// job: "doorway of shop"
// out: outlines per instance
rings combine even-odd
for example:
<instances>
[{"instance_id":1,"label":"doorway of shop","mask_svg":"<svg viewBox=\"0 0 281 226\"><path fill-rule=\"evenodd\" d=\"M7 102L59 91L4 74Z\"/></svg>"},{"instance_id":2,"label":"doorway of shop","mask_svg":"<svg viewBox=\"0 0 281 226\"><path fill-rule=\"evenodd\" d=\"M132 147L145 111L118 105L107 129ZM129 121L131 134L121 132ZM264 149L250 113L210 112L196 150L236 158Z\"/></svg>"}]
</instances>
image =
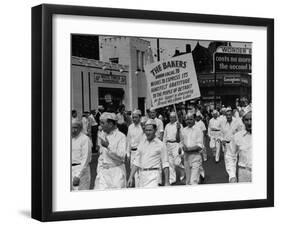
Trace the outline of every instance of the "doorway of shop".
<instances>
[{"instance_id":1,"label":"doorway of shop","mask_svg":"<svg viewBox=\"0 0 281 226\"><path fill-rule=\"evenodd\" d=\"M116 111L122 103L124 98L124 90L121 88L113 88L103 87L99 87L98 90L99 105L100 105L104 106L105 110L108 105L112 105L111 107L112 111Z\"/></svg>"}]
</instances>

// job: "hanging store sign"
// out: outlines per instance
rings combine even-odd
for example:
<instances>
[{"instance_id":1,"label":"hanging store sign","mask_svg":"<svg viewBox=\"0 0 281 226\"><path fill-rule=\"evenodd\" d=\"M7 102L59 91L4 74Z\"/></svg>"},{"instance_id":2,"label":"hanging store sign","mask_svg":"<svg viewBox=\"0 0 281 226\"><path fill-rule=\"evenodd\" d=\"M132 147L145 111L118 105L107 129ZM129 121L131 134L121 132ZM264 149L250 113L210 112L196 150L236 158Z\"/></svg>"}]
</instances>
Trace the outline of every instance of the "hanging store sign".
<instances>
[{"instance_id":1,"label":"hanging store sign","mask_svg":"<svg viewBox=\"0 0 281 226\"><path fill-rule=\"evenodd\" d=\"M217 48L216 52L233 54L247 54L251 55L252 53L252 49L250 48L235 47L229 46L221 46Z\"/></svg>"},{"instance_id":2,"label":"hanging store sign","mask_svg":"<svg viewBox=\"0 0 281 226\"><path fill-rule=\"evenodd\" d=\"M224 76L224 83L227 84L240 84L241 80L240 82L240 76Z\"/></svg>"},{"instance_id":3,"label":"hanging store sign","mask_svg":"<svg viewBox=\"0 0 281 226\"><path fill-rule=\"evenodd\" d=\"M94 82L99 83L108 83L115 84L126 85L126 76L119 75L107 74L94 73Z\"/></svg>"},{"instance_id":4,"label":"hanging store sign","mask_svg":"<svg viewBox=\"0 0 281 226\"><path fill-rule=\"evenodd\" d=\"M241 73L251 73L252 69L251 64L252 66L252 56L249 54L244 54L228 53L224 53L216 52L214 55L214 62L215 72L222 72Z\"/></svg>"}]
</instances>

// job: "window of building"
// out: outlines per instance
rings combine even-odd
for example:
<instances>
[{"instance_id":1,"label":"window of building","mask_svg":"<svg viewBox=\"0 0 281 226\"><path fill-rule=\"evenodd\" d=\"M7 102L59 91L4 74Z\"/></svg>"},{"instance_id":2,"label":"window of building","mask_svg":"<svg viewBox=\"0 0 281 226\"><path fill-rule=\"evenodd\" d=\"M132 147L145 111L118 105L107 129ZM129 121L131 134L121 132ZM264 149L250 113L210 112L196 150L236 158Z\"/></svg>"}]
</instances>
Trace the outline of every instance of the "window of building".
<instances>
[{"instance_id":1,"label":"window of building","mask_svg":"<svg viewBox=\"0 0 281 226\"><path fill-rule=\"evenodd\" d=\"M144 73L144 69L145 57L145 53L143 52L141 52L141 69Z\"/></svg>"},{"instance_id":2,"label":"window of building","mask_svg":"<svg viewBox=\"0 0 281 226\"><path fill-rule=\"evenodd\" d=\"M109 58L109 60L111 63L115 63L118 64L119 62L119 58L117 57L113 58Z\"/></svg>"},{"instance_id":3,"label":"window of building","mask_svg":"<svg viewBox=\"0 0 281 226\"><path fill-rule=\"evenodd\" d=\"M137 63L136 61L137 65L137 71L140 71L141 70L140 57L140 51L138 50L136 50L136 59Z\"/></svg>"}]
</instances>

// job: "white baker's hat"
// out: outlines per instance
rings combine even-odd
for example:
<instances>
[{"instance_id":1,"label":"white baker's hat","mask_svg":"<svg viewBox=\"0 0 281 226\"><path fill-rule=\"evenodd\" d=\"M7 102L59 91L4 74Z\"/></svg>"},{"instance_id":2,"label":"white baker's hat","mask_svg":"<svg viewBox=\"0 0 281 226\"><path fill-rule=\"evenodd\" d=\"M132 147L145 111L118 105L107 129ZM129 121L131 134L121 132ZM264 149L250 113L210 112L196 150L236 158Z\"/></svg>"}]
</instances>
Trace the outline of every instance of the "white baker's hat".
<instances>
[{"instance_id":1,"label":"white baker's hat","mask_svg":"<svg viewBox=\"0 0 281 226\"><path fill-rule=\"evenodd\" d=\"M199 117L203 118L203 116L200 111L197 111L196 114L196 116L201 116Z\"/></svg>"},{"instance_id":2,"label":"white baker's hat","mask_svg":"<svg viewBox=\"0 0 281 226\"><path fill-rule=\"evenodd\" d=\"M143 124L147 122L148 118L144 116L142 117L141 118L141 123Z\"/></svg>"},{"instance_id":3,"label":"white baker's hat","mask_svg":"<svg viewBox=\"0 0 281 226\"><path fill-rule=\"evenodd\" d=\"M116 114L115 113L105 112L100 116L100 120L107 120L108 119L116 121L118 120Z\"/></svg>"},{"instance_id":4,"label":"white baker's hat","mask_svg":"<svg viewBox=\"0 0 281 226\"><path fill-rule=\"evenodd\" d=\"M172 111L171 113L170 111L170 116L176 116L176 112Z\"/></svg>"},{"instance_id":5,"label":"white baker's hat","mask_svg":"<svg viewBox=\"0 0 281 226\"><path fill-rule=\"evenodd\" d=\"M212 115L217 114L218 116L218 111L217 110L213 110Z\"/></svg>"},{"instance_id":6,"label":"white baker's hat","mask_svg":"<svg viewBox=\"0 0 281 226\"><path fill-rule=\"evenodd\" d=\"M132 115L137 115L141 116L141 111L139 109L135 109L132 113Z\"/></svg>"},{"instance_id":7,"label":"white baker's hat","mask_svg":"<svg viewBox=\"0 0 281 226\"><path fill-rule=\"evenodd\" d=\"M244 112L242 114L242 118L244 118L247 114L252 112L252 108L250 106L246 108L245 108Z\"/></svg>"},{"instance_id":8,"label":"white baker's hat","mask_svg":"<svg viewBox=\"0 0 281 226\"><path fill-rule=\"evenodd\" d=\"M72 121L72 125L78 125L82 126L82 121L81 120L77 118L73 118Z\"/></svg>"},{"instance_id":9,"label":"white baker's hat","mask_svg":"<svg viewBox=\"0 0 281 226\"><path fill-rule=\"evenodd\" d=\"M185 119L192 117L194 118L194 114L190 112L189 111L186 115Z\"/></svg>"},{"instance_id":10,"label":"white baker's hat","mask_svg":"<svg viewBox=\"0 0 281 226\"><path fill-rule=\"evenodd\" d=\"M146 125L153 125L157 126L156 121L153 119L148 119L145 124Z\"/></svg>"},{"instance_id":11,"label":"white baker's hat","mask_svg":"<svg viewBox=\"0 0 281 226\"><path fill-rule=\"evenodd\" d=\"M230 106L226 108L225 112L232 111L232 108Z\"/></svg>"}]
</instances>

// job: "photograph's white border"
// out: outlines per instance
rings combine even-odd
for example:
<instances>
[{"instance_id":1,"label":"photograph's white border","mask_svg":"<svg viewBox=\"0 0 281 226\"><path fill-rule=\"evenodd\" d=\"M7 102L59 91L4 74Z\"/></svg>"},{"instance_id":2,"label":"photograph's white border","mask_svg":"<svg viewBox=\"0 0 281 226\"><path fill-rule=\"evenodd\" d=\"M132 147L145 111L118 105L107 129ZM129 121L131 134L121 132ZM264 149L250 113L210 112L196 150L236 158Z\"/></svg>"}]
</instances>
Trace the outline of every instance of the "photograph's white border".
<instances>
[{"instance_id":1,"label":"photograph's white border","mask_svg":"<svg viewBox=\"0 0 281 226\"><path fill-rule=\"evenodd\" d=\"M126 19L59 15L54 15L53 20L53 211L63 211L110 208L144 206L174 204L199 203L223 201L265 199L267 194L266 187L266 134L267 128L266 117L267 104L266 97L267 90L266 63L266 27L260 27L210 24L145 20ZM71 69L71 60L70 41L71 33L150 37L161 37L181 39L222 40L252 42L252 90L253 122L253 182L249 184L230 184L166 187L154 189L129 189L106 191L97 191L93 190L81 192L70 192L70 185L70 119L71 103L70 99Z\"/></svg>"}]
</instances>

